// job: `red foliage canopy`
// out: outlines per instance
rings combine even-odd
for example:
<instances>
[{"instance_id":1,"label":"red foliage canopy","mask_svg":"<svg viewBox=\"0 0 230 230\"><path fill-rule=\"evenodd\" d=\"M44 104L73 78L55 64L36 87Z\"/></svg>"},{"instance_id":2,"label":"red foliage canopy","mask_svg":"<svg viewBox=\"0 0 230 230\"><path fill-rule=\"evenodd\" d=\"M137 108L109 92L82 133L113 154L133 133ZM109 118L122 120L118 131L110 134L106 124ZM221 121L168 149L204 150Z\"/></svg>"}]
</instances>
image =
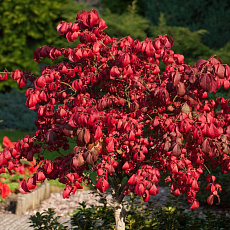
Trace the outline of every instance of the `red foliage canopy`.
<instances>
[{"instance_id":1,"label":"red foliage canopy","mask_svg":"<svg viewBox=\"0 0 230 230\"><path fill-rule=\"evenodd\" d=\"M103 193L110 187L115 198L120 201L131 192L135 192L139 196L143 196L145 201L149 201L150 195L157 195L159 191L160 172L167 174L166 182L170 182L171 191L176 195L185 194L188 198L188 202L192 203L191 209L199 207L199 202L195 199L200 187L198 180L207 167L221 167L223 173L230 172L230 159L229 152L230 130L229 99L219 98L215 100L205 100L207 93L215 93L220 87L229 88L230 70L229 66L224 64L214 55L207 60L198 60L193 67L185 63L183 55L174 53L172 49L173 39L168 35L160 35L154 39L147 38L143 41L135 40L130 36L119 39L109 37L103 30L107 27L105 21L99 17L95 10L79 12L74 23L61 22L57 27L57 32L61 35L65 35L69 42L73 42L79 38L80 42L75 48L59 48L47 46L37 48L34 53L34 60L39 62L44 58L56 59L60 56L64 56L66 60L51 66L47 66L42 69L41 76L36 77L27 71L14 70L10 76L22 87L30 81L30 88L26 90L27 107L37 112L36 133L25 137L17 142L14 148L5 148L0 155L0 171L19 163L20 158L24 157L31 161L35 153L39 153L37 160L39 166L34 176L26 181L21 182L20 188L21 192L27 192L34 188L36 183L47 179L57 179L66 185L62 197L67 198L82 186L82 182L87 180L87 184L92 183L88 172L95 171L98 176L95 186ZM209 183L206 189L210 191L210 195L207 200L209 204L213 204L213 196L217 196L221 188L213 175L208 175L207 179ZM57 151L61 149L68 150L69 154L58 157L53 162L42 157L44 151ZM71 150L68 142L75 142L75 147ZM6 72L0 79L7 80ZM160 62L165 63L165 68L160 67Z\"/></svg>"}]
</instances>

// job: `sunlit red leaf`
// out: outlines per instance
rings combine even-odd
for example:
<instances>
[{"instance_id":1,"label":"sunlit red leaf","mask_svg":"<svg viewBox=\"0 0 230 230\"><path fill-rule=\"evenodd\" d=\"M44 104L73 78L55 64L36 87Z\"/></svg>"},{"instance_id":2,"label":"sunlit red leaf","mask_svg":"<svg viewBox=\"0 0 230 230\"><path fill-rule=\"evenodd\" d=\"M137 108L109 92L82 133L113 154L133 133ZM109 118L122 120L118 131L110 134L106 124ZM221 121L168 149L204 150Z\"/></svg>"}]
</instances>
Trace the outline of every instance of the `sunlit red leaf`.
<instances>
[{"instance_id":1,"label":"sunlit red leaf","mask_svg":"<svg viewBox=\"0 0 230 230\"><path fill-rule=\"evenodd\" d=\"M190 208L191 209L197 209L199 206L199 201L195 200Z\"/></svg>"},{"instance_id":2,"label":"sunlit red leaf","mask_svg":"<svg viewBox=\"0 0 230 230\"><path fill-rule=\"evenodd\" d=\"M26 180L23 179L19 184L19 190L20 192L25 194L29 192L30 192L27 185Z\"/></svg>"},{"instance_id":3,"label":"sunlit red leaf","mask_svg":"<svg viewBox=\"0 0 230 230\"><path fill-rule=\"evenodd\" d=\"M109 184L107 180L103 178L100 178L97 182L95 186L97 188L103 193L104 193L109 186Z\"/></svg>"},{"instance_id":4,"label":"sunlit red leaf","mask_svg":"<svg viewBox=\"0 0 230 230\"><path fill-rule=\"evenodd\" d=\"M0 194L2 199L3 197L3 199L7 197L10 193L11 192L10 187L6 184L4 184L0 182Z\"/></svg>"}]
</instances>

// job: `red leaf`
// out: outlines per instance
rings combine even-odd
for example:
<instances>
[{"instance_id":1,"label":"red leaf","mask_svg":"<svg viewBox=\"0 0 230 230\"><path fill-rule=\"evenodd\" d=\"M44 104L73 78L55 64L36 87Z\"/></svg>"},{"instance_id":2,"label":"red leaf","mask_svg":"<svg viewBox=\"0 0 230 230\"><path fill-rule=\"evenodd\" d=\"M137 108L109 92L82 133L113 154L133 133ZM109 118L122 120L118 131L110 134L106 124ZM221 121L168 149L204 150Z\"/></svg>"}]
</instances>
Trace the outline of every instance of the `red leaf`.
<instances>
[{"instance_id":1,"label":"red leaf","mask_svg":"<svg viewBox=\"0 0 230 230\"><path fill-rule=\"evenodd\" d=\"M202 151L207 154L210 152L211 148L210 147L209 140L207 139L206 138L202 144Z\"/></svg>"},{"instance_id":2,"label":"red leaf","mask_svg":"<svg viewBox=\"0 0 230 230\"><path fill-rule=\"evenodd\" d=\"M20 70L16 69L15 71L12 71L11 76L11 78L15 81L19 80L21 78L22 72Z\"/></svg>"},{"instance_id":3,"label":"red leaf","mask_svg":"<svg viewBox=\"0 0 230 230\"><path fill-rule=\"evenodd\" d=\"M91 27L95 24L97 23L99 17L97 11L95 10L90 10L88 17L89 25Z\"/></svg>"},{"instance_id":4,"label":"red leaf","mask_svg":"<svg viewBox=\"0 0 230 230\"><path fill-rule=\"evenodd\" d=\"M86 144L88 144L90 140L90 135L91 137L89 129L86 128L84 131L84 140Z\"/></svg>"},{"instance_id":5,"label":"red leaf","mask_svg":"<svg viewBox=\"0 0 230 230\"><path fill-rule=\"evenodd\" d=\"M84 159L82 155L82 154L77 155L79 156L73 157L72 162L73 166L76 168L82 166L84 163Z\"/></svg>"},{"instance_id":6,"label":"red leaf","mask_svg":"<svg viewBox=\"0 0 230 230\"><path fill-rule=\"evenodd\" d=\"M79 32L75 32L77 31L73 32L71 36L71 40L76 40L78 37L79 36Z\"/></svg>"},{"instance_id":7,"label":"red leaf","mask_svg":"<svg viewBox=\"0 0 230 230\"><path fill-rule=\"evenodd\" d=\"M207 203L210 205L212 205L214 200L214 195L210 195L207 199Z\"/></svg>"},{"instance_id":8,"label":"red leaf","mask_svg":"<svg viewBox=\"0 0 230 230\"><path fill-rule=\"evenodd\" d=\"M141 150L140 152L136 152L133 156L134 161L139 162L140 162L144 161L145 157L145 156Z\"/></svg>"},{"instance_id":9,"label":"red leaf","mask_svg":"<svg viewBox=\"0 0 230 230\"><path fill-rule=\"evenodd\" d=\"M141 183L137 183L135 187L135 192L137 195L138 196L142 196L144 194L145 190L145 188L143 184Z\"/></svg>"},{"instance_id":10,"label":"red leaf","mask_svg":"<svg viewBox=\"0 0 230 230\"><path fill-rule=\"evenodd\" d=\"M225 80L223 86L226 90L227 89L230 87L230 83L229 80Z\"/></svg>"},{"instance_id":11,"label":"red leaf","mask_svg":"<svg viewBox=\"0 0 230 230\"><path fill-rule=\"evenodd\" d=\"M60 35L64 35L67 31L69 28L69 24L63 21L59 23L57 27L57 31Z\"/></svg>"},{"instance_id":12,"label":"red leaf","mask_svg":"<svg viewBox=\"0 0 230 230\"><path fill-rule=\"evenodd\" d=\"M27 184L24 178L19 184L19 190L20 192L25 194L29 192L30 192L27 186Z\"/></svg>"},{"instance_id":13,"label":"red leaf","mask_svg":"<svg viewBox=\"0 0 230 230\"><path fill-rule=\"evenodd\" d=\"M88 164L93 165L94 165L94 159L90 151L85 152L84 155L83 153L84 159Z\"/></svg>"},{"instance_id":14,"label":"red leaf","mask_svg":"<svg viewBox=\"0 0 230 230\"><path fill-rule=\"evenodd\" d=\"M43 91L42 90L39 94L39 96L38 96L41 101L45 101L46 103L47 99L47 96L45 92Z\"/></svg>"},{"instance_id":15,"label":"red leaf","mask_svg":"<svg viewBox=\"0 0 230 230\"><path fill-rule=\"evenodd\" d=\"M223 79L225 75L225 69L223 65L221 64L216 64L215 66L214 64L215 70L215 72L219 78Z\"/></svg>"},{"instance_id":16,"label":"red leaf","mask_svg":"<svg viewBox=\"0 0 230 230\"><path fill-rule=\"evenodd\" d=\"M4 152L0 152L0 164L1 166L6 164L7 162L7 161L4 156Z\"/></svg>"},{"instance_id":17,"label":"red leaf","mask_svg":"<svg viewBox=\"0 0 230 230\"><path fill-rule=\"evenodd\" d=\"M179 144L175 144L175 146L173 148L172 152L174 156L179 156L181 153L181 148Z\"/></svg>"},{"instance_id":18,"label":"red leaf","mask_svg":"<svg viewBox=\"0 0 230 230\"><path fill-rule=\"evenodd\" d=\"M155 184L154 183L149 191L150 194L153 195L157 195L158 193L158 192L157 188Z\"/></svg>"},{"instance_id":19,"label":"red leaf","mask_svg":"<svg viewBox=\"0 0 230 230\"><path fill-rule=\"evenodd\" d=\"M99 29L103 30L107 28L107 26L105 22L101 17L98 21L99 25Z\"/></svg>"},{"instance_id":20,"label":"red leaf","mask_svg":"<svg viewBox=\"0 0 230 230\"><path fill-rule=\"evenodd\" d=\"M104 172L104 169L102 168L98 168L97 171L98 176L103 176Z\"/></svg>"},{"instance_id":21,"label":"red leaf","mask_svg":"<svg viewBox=\"0 0 230 230\"><path fill-rule=\"evenodd\" d=\"M11 142L9 138L6 136L4 136L3 139L3 143L2 143L4 147L8 147L13 148L15 146L15 142Z\"/></svg>"},{"instance_id":22,"label":"red leaf","mask_svg":"<svg viewBox=\"0 0 230 230\"><path fill-rule=\"evenodd\" d=\"M155 52L154 46L153 45L151 41L149 41L146 46L145 51L147 56L149 57L154 56Z\"/></svg>"},{"instance_id":23,"label":"red leaf","mask_svg":"<svg viewBox=\"0 0 230 230\"><path fill-rule=\"evenodd\" d=\"M164 149L167 153L168 152L171 146L171 143L168 141L166 141L164 145Z\"/></svg>"},{"instance_id":24,"label":"red leaf","mask_svg":"<svg viewBox=\"0 0 230 230\"><path fill-rule=\"evenodd\" d=\"M28 190L31 190L36 188L37 187L35 177L29 177L27 181L27 186Z\"/></svg>"},{"instance_id":25,"label":"red leaf","mask_svg":"<svg viewBox=\"0 0 230 230\"><path fill-rule=\"evenodd\" d=\"M61 108L59 114L60 112L60 117L62 118L66 116L67 114L67 113L65 109Z\"/></svg>"},{"instance_id":26,"label":"red leaf","mask_svg":"<svg viewBox=\"0 0 230 230\"><path fill-rule=\"evenodd\" d=\"M209 127L208 124L205 124L202 130L202 134L208 136L209 131Z\"/></svg>"},{"instance_id":27,"label":"red leaf","mask_svg":"<svg viewBox=\"0 0 230 230\"><path fill-rule=\"evenodd\" d=\"M109 78L114 79L114 77L121 75L120 74L120 72L117 66L113 66L110 71L110 73L111 77Z\"/></svg>"},{"instance_id":28,"label":"red leaf","mask_svg":"<svg viewBox=\"0 0 230 230\"><path fill-rule=\"evenodd\" d=\"M185 93L185 87L184 83L180 82L179 81L178 86L177 92L179 96L183 96Z\"/></svg>"},{"instance_id":29,"label":"red leaf","mask_svg":"<svg viewBox=\"0 0 230 230\"><path fill-rule=\"evenodd\" d=\"M179 72L177 71L174 76L174 80L173 85L175 87L178 85L181 79L181 76Z\"/></svg>"},{"instance_id":30,"label":"red leaf","mask_svg":"<svg viewBox=\"0 0 230 230\"><path fill-rule=\"evenodd\" d=\"M130 185L135 185L137 181L136 179L136 175L134 174L129 178L128 183Z\"/></svg>"},{"instance_id":31,"label":"red leaf","mask_svg":"<svg viewBox=\"0 0 230 230\"><path fill-rule=\"evenodd\" d=\"M195 66L196 64L196 67L199 67L207 62L205 59L200 59L196 62Z\"/></svg>"},{"instance_id":32,"label":"red leaf","mask_svg":"<svg viewBox=\"0 0 230 230\"><path fill-rule=\"evenodd\" d=\"M103 193L105 192L105 191L109 186L109 184L107 180L103 178L100 178L97 182L95 186L96 187Z\"/></svg>"},{"instance_id":33,"label":"red leaf","mask_svg":"<svg viewBox=\"0 0 230 230\"><path fill-rule=\"evenodd\" d=\"M194 179L191 186L191 189L197 191L199 190L199 185L197 181L197 180Z\"/></svg>"},{"instance_id":34,"label":"red leaf","mask_svg":"<svg viewBox=\"0 0 230 230\"><path fill-rule=\"evenodd\" d=\"M135 141L135 134L131 129L128 139L130 141Z\"/></svg>"},{"instance_id":35,"label":"red leaf","mask_svg":"<svg viewBox=\"0 0 230 230\"><path fill-rule=\"evenodd\" d=\"M98 124L96 131L95 130L94 140L95 142L100 139L103 135L102 131L100 126Z\"/></svg>"},{"instance_id":36,"label":"red leaf","mask_svg":"<svg viewBox=\"0 0 230 230\"><path fill-rule=\"evenodd\" d=\"M199 206L199 201L195 200L190 208L191 209L197 209Z\"/></svg>"},{"instance_id":37,"label":"red leaf","mask_svg":"<svg viewBox=\"0 0 230 230\"><path fill-rule=\"evenodd\" d=\"M71 42L75 42L74 41L72 37L73 32L72 34L72 32L68 32L67 31L66 36L67 41L71 43Z\"/></svg>"},{"instance_id":38,"label":"red leaf","mask_svg":"<svg viewBox=\"0 0 230 230\"><path fill-rule=\"evenodd\" d=\"M148 202L150 198L150 195L148 190L146 190L143 196L144 200L144 202Z\"/></svg>"},{"instance_id":39,"label":"red leaf","mask_svg":"<svg viewBox=\"0 0 230 230\"><path fill-rule=\"evenodd\" d=\"M96 119L94 115L90 114L89 118L88 119L87 124L93 126L91 125L95 125L94 124L95 119Z\"/></svg>"},{"instance_id":40,"label":"red leaf","mask_svg":"<svg viewBox=\"0 0 230 230\"><path fill-rule=\"evenodd\" d=\"M108 143L107 147L107 151L110 152L114 152L114 140L113 139Z\"/></svg>"},{"instance_id":41,"label":"red leaf","mask_svg":"<svg viewBox=\"0 0 230 230\"><path fill-rule=\"evenodd\" d=\"M0 166L0 174L3 173L5 173L6 172L4 167L2 166Z\"/></svg>"},{"instance_id":42,"label":"red leaf","mask_svg":"<svg viewBox=\"0 0 230 230\"><path fill-rule=\"evenodd\" d=\"M80 145L84 144L84 130L82 129L77 129L77 134L76 132L77 136L77 143Z\"/></svg>"},{"instance_id":43,"label":"red leaf","mask_svg":"<svg viewBox=\"0 0 230 230\"><path fill-rule=\"evenodd\" d=\"M217 88L217 82L214 78L214 77L208 74L202 74L200 78L200 84L201 88L208 92L216 92Z\"/></svg>"},{"instance_id":44,"label":"red leaf","mask_svg":"<svg viewBox=\"0 0 230 230\"><path fill-rule=\"evenodd\" d=\"M53 162L49 160L46 160L43 166L44 169L46 173L47 174L51 173L53 170Z\"/></svg>"},{"instance_id":45,"label":"red leaf","mask_svg":"<svg viewBox=\"0 0 230 230\"><path fill-rule=\"evenodd\" d=\"M180 194L180 190L178 188L174 191L174 195L179 196Z\"/></svg>"},{"instance_id":46,"label":"red leaf","mask_svg":"<svg viewBox=\"0 0 230 230\"><path fill-rule=\"evenodd\" d=\"M101 42L97 41L99 42L95 42L93 46L93 52L95 53L99 53L100 49L102 46Z\"/></svg>"},{"instance_id":47,"label":"red leaf","mask_svg":"<svg viewBox=\"0 0 230 230\"><path fill-rule=\"evenodd\" d=\"M210 136L212 138L219 137L220 134L218 130L214 124L212 123L207 131L208 136Z\"/></svg>"},{"instance_id":48,"label":"red leaf","mask_svg":"<svg viewBox=\"0 0 230 230\"><path fill-rule=\"evenodd\" d=\"M26 102L26 106L31 109L35 108L35 106L39 100L38 95L36 94L30 94L27 99Z\"/></svg>"},{"instance_id":49,"label":"red leaf","mask_svg":"<svg viewBox=\"0 0 230 230\"><path fill-rule=\"evenodd\" d=\"M6 184L4 184L0 182L0 192L1 196L3 199L7 197L10 193L11 191L8 185Z\"/></svg>"},{"instance_id":50,"label":"red leaf","mask_svg":"<svg viewBox=\"0 0 230 230\"><path fill-rule=\"evenodd\" d=\"M125 67L129 65L130 63L130 58L129 54L126 53L122 58L122 63L123 67Z\"/></svg>"},{"instance_id":51,"label":"red leaf","mask_svg":"<svg viewBox=\"0 0 230 230\"><path fill-rule=\"evenodd\" d=\"M63 196L64 200L65 198L69 198L70 197L70 193L71 193L73 188L72 185L67 184L66 183L65 188L63 191Z\"/></svg>"},{"instance_id":52,"label":"red leaf","mask_svg":"<svg viewBox=\"0 0 230 230\"><path fill-rule=\"evenodd\" d=\"M74 195L77 189L83 189L83 187L77 180L74 184L74 187L72 193Z\"/></svg>"},{"instance_id":53,"label":"red leaf","mask_svg":"<svg viewBox=\"0 0 230 230\"><path fill-rule=\"evenodd\" d=\"M57 138L57 135L54 131L50 130L46 133L46 141L49 145L53 145L55 142Z\"/></svg>"},{"instance_id":54,"label":"red leaf","mask_svg":"<svg viewBox=\"0 0 230 230\"><path fill-rule=\"evenodd\" d=\"M129 163L126 161L124 165L123 164L122 169L126 170L130 168Z\"/></svg>"},{"instance_id":55,"label":"red leaf","mask_svg":"<svg viewBox=\"0 0 230 230\"><path fill-rule=\"evenodd\" d=\"M38 78L37 79L35 82L36 86L40 88L43 88L46 84L46 80L44 76L43 75Z\"/></svg>"},{"instance_id":56,"label":"red leaf","mask_svg":"<svg viewBox=\"0 0 230 230\"><path fill-rule=\"evenodd\" d=\"M1 81L5 81L9 78L8 77L7 73L3 73L3 77L0 73L0 83Z\"/></svg>"},{"instance_id":57,"label":"red leaf","mask_svg":"<svg viewBox=\"0 0 230 230\"><path fill-rule=\"evenodd\" d=\"M46 179L45 175L43 171L38 171L36 175L37 175L37 181L42 182Z\"/></svg>"},{"instance_id":58,"label":"red leaf","mask_svg":"<svg viewBox=\"0 0 230 230\"><path fill-rule=\"evenodd\" d=\"M229 65L226 65L225 68L226 69L225 72L225 76L229 81L230 73L230 69Z\"/></svg>"},{"instance_id":59,"label":"red leaf","mask_svg":"<svg viewBox=\"0 0 230 230\"><path fill-rule=\"evenodd\" d=\"M114 165L109 164L111 165L108 165L107 169L109 174L112 175L115 171L114 167L112 166Z\"/></svg>"}]
</instances>

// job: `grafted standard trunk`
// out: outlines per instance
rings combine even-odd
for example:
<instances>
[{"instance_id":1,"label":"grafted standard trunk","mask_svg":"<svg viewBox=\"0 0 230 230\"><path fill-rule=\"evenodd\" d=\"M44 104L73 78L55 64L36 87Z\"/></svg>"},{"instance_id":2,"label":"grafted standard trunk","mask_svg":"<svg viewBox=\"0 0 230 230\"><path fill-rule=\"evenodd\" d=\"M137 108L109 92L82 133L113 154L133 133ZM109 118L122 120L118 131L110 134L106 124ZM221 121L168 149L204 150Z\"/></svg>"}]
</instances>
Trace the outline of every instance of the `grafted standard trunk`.
<instances>
[{"instance_id":1,"label":"grafted standard trunk","mask_svg":"<svg viewBox=\"0 0 230 230\"><path fill-rule=\"evenodd\" d=\"M114 210L115 218L116 226L116 230L125 230L125 225L126 211L124 206L120 203L116 202L115 205Z\"/></svg>"}]
</instances>

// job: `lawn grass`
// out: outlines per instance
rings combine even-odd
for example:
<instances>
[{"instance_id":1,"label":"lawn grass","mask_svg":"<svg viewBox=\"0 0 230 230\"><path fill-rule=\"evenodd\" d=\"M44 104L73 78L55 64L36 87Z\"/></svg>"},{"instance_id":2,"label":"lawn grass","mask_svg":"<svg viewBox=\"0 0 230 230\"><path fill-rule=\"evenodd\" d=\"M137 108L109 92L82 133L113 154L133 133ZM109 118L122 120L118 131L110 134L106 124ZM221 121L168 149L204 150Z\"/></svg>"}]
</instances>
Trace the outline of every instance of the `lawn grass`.
<instances>
[{"instance_id":1,"label":"lawn grass","mask_svg":"<svg viewBox=\"0 0 230 230\"><path fill-rule=\"evenodd\" d=\"M11 141L15 142L22 138L26 135L34 132L32 130L31 132L29 131L13 130L0 130L0 144L2 141L4 136L7 136Z\"/></svg>"}]
</instances>

